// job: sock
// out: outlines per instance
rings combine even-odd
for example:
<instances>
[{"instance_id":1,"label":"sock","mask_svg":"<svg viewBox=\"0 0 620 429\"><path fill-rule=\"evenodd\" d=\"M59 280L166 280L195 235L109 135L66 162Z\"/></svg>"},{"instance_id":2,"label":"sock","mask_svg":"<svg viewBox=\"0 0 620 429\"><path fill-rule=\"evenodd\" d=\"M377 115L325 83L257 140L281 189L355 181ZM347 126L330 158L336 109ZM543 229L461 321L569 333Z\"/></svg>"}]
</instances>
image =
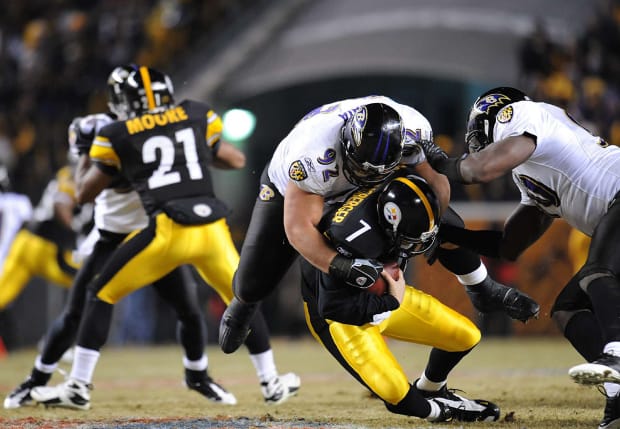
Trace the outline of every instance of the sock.
<instances>
[{"instance_id":1,"label":"sock","mask_svg":"<svg viewBox=\"0 0 620 429\"><path fill-rule=\"evenodd\" d=\"M416 383L416 387L421 390L428 391L438 391L446 384L446 380L439 382L433 382L427 378L425 373L423 373Z\"/></svg>"},{"instance_id":2,"label":"sock","mask_svg":"<svg viewBox=\"0 0 620 429\"><path fill-rule=\"evenodd\" d=\"M250 354L250 358L255 368L258 378L261 383L267 382L278 375L273 355L273 351L270 349L262 353L254 354Z\"/></svg>"},{"instance_id":3,"label":"sock","mask_svg":"<svg viewBox=\"0 0 620 429\"><path fill-rule=\"evenodd\" d=\"M70 377L90 385L97 362L100 355L99 351L76 346L75 349L74 361L71 370Z\"/></svg>"},{"instance_id":4,"label":"sock","mask_svg":"<svg viewBox=\"0 0 620 429\"><path fill-rule=\"evenodd\" d=\"M59 364L57 362L52 364L44 364L41 360L41 355L38 355L35 360L35 362L34 367L41 372L50 374L54 372Z\"/></svg>"},{"instance_id":5,"label":"sock","mask_svg":"<svg viewBox=\"0 0 620 429\"><path fill-rule=\"evenodd\" d=\"M208 357L204 354L201 359L193 361L190 361L185 355L183 358L183 364L185 369L187 369L195 371L204 371L207 369L208 365Z\"/></svg>"},{"instance_id":6,"label":"sock","mask_svg":"<svg viewBox=\"0 0 620 429\"><path fill-rule=\"evenodd\" d=\"M488 274L487 270L484 264L481 263L479 267L475 270L467 274L457 275L457 280L463 285L469 286L478 284L485 280Z\"/></svg>"}]
</instances>

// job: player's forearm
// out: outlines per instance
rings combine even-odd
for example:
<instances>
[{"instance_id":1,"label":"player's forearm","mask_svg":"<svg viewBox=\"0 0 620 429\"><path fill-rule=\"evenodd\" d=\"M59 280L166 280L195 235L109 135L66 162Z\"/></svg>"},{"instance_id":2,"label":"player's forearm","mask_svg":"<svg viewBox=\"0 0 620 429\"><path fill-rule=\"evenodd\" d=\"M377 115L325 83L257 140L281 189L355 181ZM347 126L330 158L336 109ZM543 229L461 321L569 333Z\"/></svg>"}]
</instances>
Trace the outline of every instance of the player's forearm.
<instances>
[{"instance_id":1,"label":"player's forearm","mask_svg":"<svg viewBox=\"0 0 620 429\"><path fill-rule=\"evenodd\" d=\"M299 253L304 258L313 265L325 273L328 273L331 260L336 256L337 252L327 244L323 237L314 226L306 227L288 225L290 226L285 229L290 243Z\"/></svg>"}]
</instances>

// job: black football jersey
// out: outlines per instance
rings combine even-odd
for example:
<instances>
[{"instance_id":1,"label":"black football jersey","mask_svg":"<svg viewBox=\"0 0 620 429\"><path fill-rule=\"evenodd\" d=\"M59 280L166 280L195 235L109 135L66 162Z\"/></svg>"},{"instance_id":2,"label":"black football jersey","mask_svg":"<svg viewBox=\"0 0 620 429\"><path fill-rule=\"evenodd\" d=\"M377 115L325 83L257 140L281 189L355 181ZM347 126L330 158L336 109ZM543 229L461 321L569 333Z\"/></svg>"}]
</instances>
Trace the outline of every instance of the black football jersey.
<instances>
[{"instance_id":1,"label":"black football jersey","mask_svg":"<svg viewBox=\"0 0 620 429\"><path fill-rule=\"evenodd\" d=\"M204 223L216 220L228 214L228 208L215 196L209 167L218 148L222 125L220 119L207 104L195 101L186 100L161 113L150 113L123 121L116 121L101 129L91 148L90 157L105 169L118 169L140 195L146 212L151 215L163 210L169 213L170 207L187 211L190 217L199 211L198 223ZM204 218L205 222L200 222L200 216ZM181 223L197 223L191 221Z\"/></svg>"},{"instance_id":2,"label":"black football jersey","mask_svg":"<svg viewBox=\"0 0 620 429\"><path fill-rule=\"evenodd\" d=\"M385 262L391 258L391 248L388 238L378 222L377 199L383 186L381 185L376 187L355 190L341 205L329 210L323 217L319 227L338 252L344 256L354 258L376 259Z\"/></svg>"}]
</instances>

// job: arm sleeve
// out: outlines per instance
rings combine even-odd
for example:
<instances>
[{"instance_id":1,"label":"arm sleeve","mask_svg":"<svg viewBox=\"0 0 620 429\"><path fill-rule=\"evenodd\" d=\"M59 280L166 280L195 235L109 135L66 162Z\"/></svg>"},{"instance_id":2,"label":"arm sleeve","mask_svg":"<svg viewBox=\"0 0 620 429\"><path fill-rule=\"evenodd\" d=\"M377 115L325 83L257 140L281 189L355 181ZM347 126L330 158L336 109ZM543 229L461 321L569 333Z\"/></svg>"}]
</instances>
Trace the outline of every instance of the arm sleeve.
<instances>
[{"instance_id":1,"label":"arm sleeve","mask_svg":"<svg viewBox=\"0 0 620 429\"><path fill-rule=\"evenodd\" d=\"M504 232L491 230L483 230L475 231L451 225L443 222L440 228L440 237L443 242L448 242L471 249L481 255L496 258L500 258L500 247Z\"/></svg>"}]
</instances>

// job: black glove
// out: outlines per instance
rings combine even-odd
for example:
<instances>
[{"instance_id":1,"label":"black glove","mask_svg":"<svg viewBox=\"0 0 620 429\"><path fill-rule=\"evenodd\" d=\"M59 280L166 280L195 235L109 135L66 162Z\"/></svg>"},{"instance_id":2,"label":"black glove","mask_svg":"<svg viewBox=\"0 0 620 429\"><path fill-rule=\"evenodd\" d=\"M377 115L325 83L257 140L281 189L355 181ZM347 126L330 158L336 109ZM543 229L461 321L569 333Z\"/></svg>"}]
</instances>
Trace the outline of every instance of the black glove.
<instances>
[{"instance_id":1,"label":"black glove","mask_svg":"<svg viewBox=\"0 0 620 429\"><path fill-rule=\"evenodd\" d=\"M383 268L383 264L373 259L357 259L347 258L340 255L336 255L331 262L329 268L329 274L345 282L347 285L363 289L370 287L378 278Z\"/></svg>"},{"instance_id":2,"label":"black glove","mask_svg":"<svg viewBox=\"0 0 620 429\"><path fill-rule=\"evenodd\" d=\"M449 158L448 154L430 140L422 140L418 142L421 147L429 163L433 168L437 169L436 165L443 160Z\"/></svg>"},{"instance_id":3,"label":"black glove","mask_svg":"<svg viewBox=\"0 0 620 429\"><path fill-rule=\"evenodd\" d=\"M539 313L540 307L538 303L524 293L514 288L506 286L495 281L487 276L483 282L479 284L465 287L471 301L475 308L482 313L487 313L497 311L504 311L511 319L519 320L525 323L532 318L537 318Z\"/></svg>"}]
</instances>

